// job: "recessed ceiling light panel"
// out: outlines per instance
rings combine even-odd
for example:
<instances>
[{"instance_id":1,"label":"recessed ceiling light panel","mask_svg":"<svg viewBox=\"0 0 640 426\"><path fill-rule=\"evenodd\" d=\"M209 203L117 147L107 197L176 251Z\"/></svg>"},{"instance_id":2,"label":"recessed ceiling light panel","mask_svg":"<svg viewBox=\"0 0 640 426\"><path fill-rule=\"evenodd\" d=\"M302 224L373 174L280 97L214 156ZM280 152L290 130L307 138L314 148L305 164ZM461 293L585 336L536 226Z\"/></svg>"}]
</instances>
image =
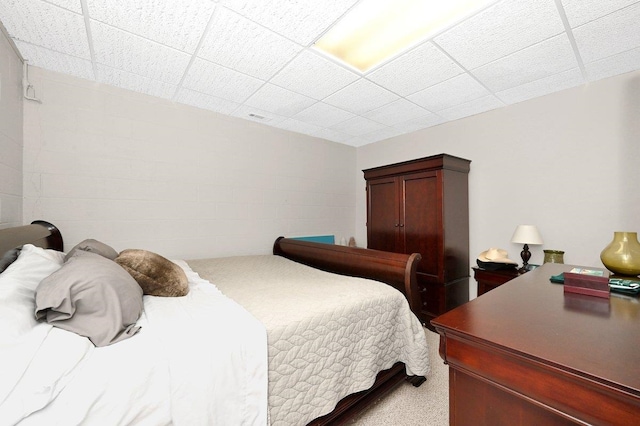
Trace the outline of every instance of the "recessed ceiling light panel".
<instances>
[{"instance_id":1,"label":"recessed ceiling light panel","mask_svg":"<svg viewBox=\"0 0 640 426\"><path fill-rule=\"evenodd\" d=\"M315 48L362 72L366 72L375 66L451 26L497 0L448 0L444 1L428 0L362 0L315 43Z\"/></svg>"}]
</instances>

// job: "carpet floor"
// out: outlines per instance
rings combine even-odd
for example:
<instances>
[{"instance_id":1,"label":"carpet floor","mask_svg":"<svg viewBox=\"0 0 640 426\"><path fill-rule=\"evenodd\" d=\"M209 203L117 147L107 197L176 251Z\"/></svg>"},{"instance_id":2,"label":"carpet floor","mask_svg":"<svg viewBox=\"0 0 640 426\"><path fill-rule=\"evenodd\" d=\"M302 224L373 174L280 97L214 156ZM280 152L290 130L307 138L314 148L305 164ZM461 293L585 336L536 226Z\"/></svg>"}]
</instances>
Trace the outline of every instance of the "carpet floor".
<instances>
[{"instance_id":1,"label":"carpet floor","mask_svg":"<svg viewBox=\"0 0 640 426\"><path fill-rule=\"evenodd\" d=\"M439 338L438 334L425 329L427 339L429 347L429 356L431 371L427 377L427 381L417 388L406 382L384 397L354 419L353 424L360 426L399 426L410 425L433 426L445 426L449 424L449 405L448 368L438 354Z\"/></svg>"}]
</instances>

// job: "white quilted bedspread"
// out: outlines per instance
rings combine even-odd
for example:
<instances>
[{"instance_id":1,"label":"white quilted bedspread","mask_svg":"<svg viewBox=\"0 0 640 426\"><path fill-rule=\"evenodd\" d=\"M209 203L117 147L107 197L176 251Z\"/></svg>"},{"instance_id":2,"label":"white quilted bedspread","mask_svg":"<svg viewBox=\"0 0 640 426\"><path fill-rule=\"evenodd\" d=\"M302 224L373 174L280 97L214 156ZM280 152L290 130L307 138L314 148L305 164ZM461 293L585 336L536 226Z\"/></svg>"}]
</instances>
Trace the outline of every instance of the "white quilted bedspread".
<instances>
[{"instance_id":1,"label":"white quilted bedspread","mask_svg":"<svg viewBox=\"0 0 640 426\"><path fill-rule=\"evenodd\" d=\"M367 389L372 385L378 372L388 368L398 361L405 362L409 374L426 376L429 371L427 344L422 326L410 310L408 303L399 291L380 282L332 274L302 265L279 256L263 255L187 261L201 277L213 283L225 294L239 303L265 325L267 330L269 369L268 373L270 421L272 425L302 425L333 410L337 402L348 394Z\"/></svg>"}]
</instances>

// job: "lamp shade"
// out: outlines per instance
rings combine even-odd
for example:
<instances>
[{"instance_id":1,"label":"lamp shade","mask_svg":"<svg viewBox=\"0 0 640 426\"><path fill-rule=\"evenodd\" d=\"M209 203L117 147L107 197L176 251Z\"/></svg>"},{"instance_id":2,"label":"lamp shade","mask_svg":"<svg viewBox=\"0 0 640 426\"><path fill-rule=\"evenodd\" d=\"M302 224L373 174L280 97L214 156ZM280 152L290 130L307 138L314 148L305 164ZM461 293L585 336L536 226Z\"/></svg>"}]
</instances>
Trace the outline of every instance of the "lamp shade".
<instances>
[{"instance_id":1,"label":"lamp shade","mask_svg":"<svg viewBox=\"0 0 640 426\"><path fill-rule=\"evenodd\" d=\"M511 242L514 243L537 245L543 244L543 241L539 232L535 225L518 225L512 237Z\"/></svg>"}]
</instances>

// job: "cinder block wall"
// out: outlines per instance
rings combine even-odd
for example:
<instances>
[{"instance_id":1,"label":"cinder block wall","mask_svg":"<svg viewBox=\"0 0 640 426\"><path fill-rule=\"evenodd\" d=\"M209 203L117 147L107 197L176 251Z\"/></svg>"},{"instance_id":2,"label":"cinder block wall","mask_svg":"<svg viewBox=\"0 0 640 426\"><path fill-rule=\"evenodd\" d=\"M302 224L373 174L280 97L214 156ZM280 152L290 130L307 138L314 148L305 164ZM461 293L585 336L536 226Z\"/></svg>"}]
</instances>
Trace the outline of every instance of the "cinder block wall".
<instances>
[{"instance_id":1,"label":"cinder block wall","mask_svg":"<svg viewBox=\"0 0 640 426\"><path fill-rule=\"evenodd\" d=\"M22 198L23 138L23 104L21 79L22 81L22 63L20 57L13 49L6 34L0 28L0 227L9 227L22 224Z\"/></svg>"},{"instance_id":2,"label":"cinder block wall","mask_svg":"<svg viewBox=\"0 0 640 426\"><path fill-rule=\"evenodd\" d=\"M25 104L24 221L42 218L60 226L68 248L85 238L100 239L120 250L127 248L144 248L175 258L193 258L270 252L275 238L281 235L335 234L338 238L353 236L355 220L355 184L353 174L356 148L251 122L33 67L31 76L43 104Z\"/></svg>"}]
</instances>

